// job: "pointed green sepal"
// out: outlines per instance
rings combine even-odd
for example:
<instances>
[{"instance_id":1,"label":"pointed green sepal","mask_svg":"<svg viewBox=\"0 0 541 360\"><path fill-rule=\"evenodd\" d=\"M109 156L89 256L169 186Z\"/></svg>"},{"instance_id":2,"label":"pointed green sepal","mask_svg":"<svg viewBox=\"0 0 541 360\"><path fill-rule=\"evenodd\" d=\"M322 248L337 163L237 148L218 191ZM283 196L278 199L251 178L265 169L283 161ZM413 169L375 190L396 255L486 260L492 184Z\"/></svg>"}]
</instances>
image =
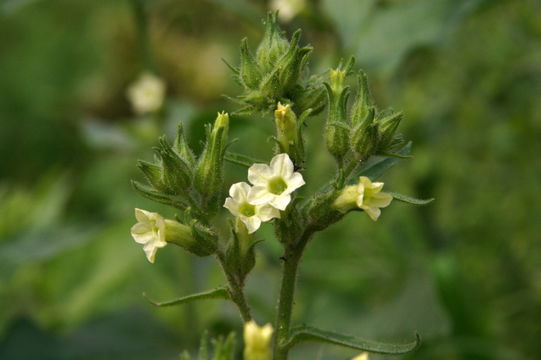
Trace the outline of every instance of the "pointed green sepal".
<instances>
[{"instance_id":1,"label":"pointed green sepal","mask_svg":"<svg viewBox=\"0 0 541 360\"><path fill-rule=\"evenodd\" d=\"M145 178L152 187L159 191L167 191L166 187L162 179L162 172L163 170L161 166L148 162L141 160L137 160L137 166L143 173Z\"/></svg>"},{"instance_id":2,"label":"pointed green sepal","mask_svg":"<svg viewBox=\"0 0 541 360\"><path fill-rule=\"evenodd\" d=\"M173 150L193 169L195 165L195 157L193 152L187 143L184 133L183 123L180 120L177 126L177 131L175 139L173 146Z\"/></svg>"},{"instance_id":3,"label":"pointed green sepal","mask_svg":"<svg viewBox=\"0 0 541 360\"><path fill-rule=\"evenodd\" d=\"M352 107L352 123L354 126L364 122L368 114L369 109L374 106L374 102L368 86L368 83L366 73L360 69L358 76L358 92L356 100Z\"/></svg>"},{"instance_id":4,"label":"pointed green sepal","mask_svg":"<svg viewBox=\"0 0 541 360\"><path fill-rule=\"evenodd\" d=\"M183 211L187 208L187 205L179 201L174 200L167 194L160 192L149 186L142 184L138 181L132 180L131 183L134 189L138 192L143 196L151 200L167 205L171 206Z\"/></svg>"},{"instance_id":5,"label":"pointed green sepal","mask_svg":"<svg viewBox=\"0 0 541 360\"><path fill-rule=\"evenodd\" d=\"M246 37L241 41L240 54L241 60L239 70L239 77L245 87L252 89L256 89L261 81L262 77L262 73L260 68L255 58L249 49Z\"/></svg>"},{"instance_id":6,"label":"pointed green sepal","mask_svg":"<svg viewBox=\"0 0 541 360\"><path fill-rule=\"evenodd\" d=\"M202 196L207 201L216 197L220 193L223 179L223 163L225 152L227 145L227 141L229 125L229 115L224 112L218 114L213 126L207 128L207 140L205 148L199 160L195 174L194 181L195 187Z\"/></svg>"},{"instance_id":7,"label":"pointed green sepal","mask_svg":"<svg viewBox=\"0 0 541 360\"><path fill-rule=\"evenodd\" d=\"M178 194L185 193L191 185L192 174L192 170L185 160L180 157L172 148L169 144L165 136L162 136L159 140L159 146L155 148L155 150L162 160L163 172L163 181L168 190L172 194Z\"/></svg>"}]
</instances>

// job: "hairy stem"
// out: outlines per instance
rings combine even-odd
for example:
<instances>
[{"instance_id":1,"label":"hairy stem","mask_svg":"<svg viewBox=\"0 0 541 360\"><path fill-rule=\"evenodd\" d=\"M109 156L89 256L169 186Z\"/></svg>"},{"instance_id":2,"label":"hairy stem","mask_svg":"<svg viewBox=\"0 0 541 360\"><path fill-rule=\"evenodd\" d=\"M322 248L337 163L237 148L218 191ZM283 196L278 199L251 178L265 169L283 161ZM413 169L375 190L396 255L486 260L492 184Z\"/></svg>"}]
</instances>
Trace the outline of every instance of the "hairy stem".
<instances>
[{"instance_id":1,"label":"hairy stem","mask_svg":"<svg viewBox=\"0 0 541 360\"><path fill-rule=\"evenodd\" d=\"M221 255L217 257L221 265L227 280L228 284L228 290L231 301L236 305L240 313L243 322L247 322L252 319L251 315L251 311L246 300L243 289L244 285L243 282L232 274L228 273L225 266L224 260Z\"/></svg>"},{"instance_id":2,"label":"hairy stem","mask_svg":"<svg viewBox=\"0 0 541 360\"><path fill-rule=\"evenodd\" d=\"M295 244L287 245L283 259L283 264L282 279L278 305L278 309L275 327L274 348L274 360L283 360L287 359L289 349L285 346L288 340L295 294L295 289L298 266L305 247L310 237L306 232Z\"/></svg>"}]
</instances>

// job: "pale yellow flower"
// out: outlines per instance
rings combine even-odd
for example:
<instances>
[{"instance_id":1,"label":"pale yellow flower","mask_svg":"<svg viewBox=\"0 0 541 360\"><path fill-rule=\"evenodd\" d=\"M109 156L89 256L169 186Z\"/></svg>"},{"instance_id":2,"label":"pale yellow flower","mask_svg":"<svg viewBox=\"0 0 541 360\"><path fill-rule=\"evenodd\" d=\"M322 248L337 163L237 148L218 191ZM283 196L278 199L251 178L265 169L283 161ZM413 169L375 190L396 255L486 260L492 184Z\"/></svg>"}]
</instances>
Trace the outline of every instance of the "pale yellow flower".
<instances>
[{"instance_id":1,"label":"pale yellow flower","mask_svg":"<svg viewBox=\"0 0 541 360\"><path fill-rule=\"evenodd\" d=\"M368 353L366 352L364 352L360 354L352 359L353 360L369 360Z\"/></svg>"},{"instance_id":2,"label":"pale yellow flower","mask_svg":"<svg viewBox=\"0 0 541 360\"><path fill-rule=\"evenodd\" d=\"M245 345L244 352L244 360L269 360L271 355L271 349L270 342L272 338L273 328L271 324L267 324L261 328L253 320L246 323L244 327L244 341Z\"/></svg>"},{"instance_id":3,"label":"pale yellow flower","mask_svg":"<svg viewBox=\"0 0 541 360\"><path fill-rule=\"evenodd\" d=\"M357 185L346 186L342 191L335 201L333 205L336 209L344 213L356 207L365 211L373 221L376 221L379 217L381 213L380 209L388 206L391 202L393 198L391 194L380 192L385 184L382 182L373 182L367 177L361 176Z\"/></svg>"},{"instance_id":4,"label":"pale yellow flower","mask_svg":"<svg viewBox=\"0 0 541 360\"><path fill-rule=\"evenodd\" d=\"M232 185L229 192L230 197L225 200L224 207L228 209L233 215L237 217L245 224L249 234L255 232L260 226L262 222L270 221L271 219L280 217L280 212L275 208L267 204L254 204L248 201L248 195L251 189L250 185L244 182L240 182Z\"/></svg>"},{"instance_id":5,"label":"pale yellow flower","mask_svg":"<svg viewBox=\"0 0 541 360\"><path fill-rule=\"evenodd\" d=\"M138 78L127 90L127 96L134 110L138 114L145 114L159 110L163 104L165 93L165 84L162 79L150 73L146 72L141 74Z\"/></svg>"},{"instance_id":6,"label":"pale yellow flower","mask_svg":"<svg viewBox=\"0 0 541 360\"><path fill-rule=\"evenodd\" d=\"M265 164L255 164L250 167L248 171L248 179L254 185L248 195L248 201L253 204L269 204L279 210L285 210L291 199L291 193L305 184L302 176L299 172L295 172L293 163L286 153L275 155L269 165Z\"/></svg>"},{"instance_id":7,"label":"pale yellow flower","mask_svg":"<svg viewBox=\"0 0 541 360\"><path fill-rule=\"evenodd\" d=\"M164 247L168 244L165 240L165 219L160 214L136 208L135 211L135 216L138 222L131 227L131 234L135 241L140 244L143 244L143 249L149 262L154 263L156 253L158 249Z\"/></svg>"}]
</instances>

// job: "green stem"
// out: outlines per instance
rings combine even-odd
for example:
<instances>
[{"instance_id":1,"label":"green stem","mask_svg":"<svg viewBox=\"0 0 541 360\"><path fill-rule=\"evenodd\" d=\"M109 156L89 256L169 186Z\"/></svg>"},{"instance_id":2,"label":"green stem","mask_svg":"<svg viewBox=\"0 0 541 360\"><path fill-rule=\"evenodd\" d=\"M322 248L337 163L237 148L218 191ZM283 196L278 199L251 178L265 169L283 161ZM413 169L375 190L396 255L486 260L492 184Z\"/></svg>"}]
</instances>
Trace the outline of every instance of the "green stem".
<instances>
[{"instance_id":1,"label":"green stem","mask_svg":"<svg viewBox=\"0 0 541 360\"><path fill-rule=\"evenodd\" d=\"M293 306L294 302L296 281L298 266L305 247L311 235L305 233L296 243L286 246L284 257L281 286L278 305L278 309L275 327L276 327L274 341L274 360L286 360L288 355L289 348L286 347L289 336Z\"/></svg>"},{"instance_id":2,"label":"green stem","mask_svg":"<svg viewBox=\"0 0 541 360\"><path fill-rule=\"evenodd\" d=\"M218 259L221 265L227 280L228 284L228 290L230 297L231 301L236 305L240 313L243 322L247 322L252 319L251 312L246 300L243 289L244 283L232 274L229 273L226 269L223 257L218 255Z\"/></svg>"}]
</instances>

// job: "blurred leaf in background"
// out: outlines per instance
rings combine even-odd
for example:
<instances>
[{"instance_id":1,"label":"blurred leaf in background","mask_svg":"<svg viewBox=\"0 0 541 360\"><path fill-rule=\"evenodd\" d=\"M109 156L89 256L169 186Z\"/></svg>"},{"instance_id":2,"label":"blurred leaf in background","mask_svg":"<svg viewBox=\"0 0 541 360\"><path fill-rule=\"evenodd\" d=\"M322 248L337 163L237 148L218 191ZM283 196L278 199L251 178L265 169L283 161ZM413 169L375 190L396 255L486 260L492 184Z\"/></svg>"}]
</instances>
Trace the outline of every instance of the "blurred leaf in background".
<instances>
[{"instance_id":1,"label":"blurred leaf in background","mask_svg":"<svg viewBox=\"0 0 541 360\"><path fill-rule=\"evenodd\" d=\"M384 214L377 226L352 214L342 224L318 235L307 253L301 270L295 320L360 335L398 341L418 330L424 340L421 349L406 359L537 359L541 357L541 238L538 231L541 214L541 104L541 5L536 0L319 0L284 26L290 31L300 26L315 49L310 66L322 72L352 52L370 77L372 90L379 103L394 105L405 114L402 129L413 141L414 160L391 169L390 186L400 192L437 200L424 209L396 205ZM154 310L141 295L145 291L152 299L164 300L220 285L223 277L210 261L189 258L179 251L165 251L151 267L129 237L134 208L151 205L132 191L128 179L136 177L135 158L144 157L159 133L172 136L177 122L182 119L192 146L199 149L204 123L211 122L217 111L234 109L220 95L239 93L221 59L237 59L239 40L246 36L254 46L261 36L260 22L267 9L265 2L244 0L151 0L142 2L148 17L148 38L156 72L166 81L167 97L163 118L135 117L125 96L126 88L144 70L131 1L6 0L0 4L0 302L0 359L38 359L176 358L185 349L194 350L205 327L213 334L228 334L238 323L234 309L216 302ZM254 273L248 280L248 294L257 318L270 319L274 312L280 249L273 241L272 228L265 225L262 230L263 241ZM257 116L232 118L231 137L241 139L231 149L263 159L270 159L272 121ZM307 146L310 156L305 173L307 193L325 182L333 161L319 145L323 120L321 116L307 123ZM356 355L349 351L321 345L300 347L291 354L294 359L342 359ZM226 182L236 182L244 176L244 169L228 164Z\"/></svg>"}]
</instances>

